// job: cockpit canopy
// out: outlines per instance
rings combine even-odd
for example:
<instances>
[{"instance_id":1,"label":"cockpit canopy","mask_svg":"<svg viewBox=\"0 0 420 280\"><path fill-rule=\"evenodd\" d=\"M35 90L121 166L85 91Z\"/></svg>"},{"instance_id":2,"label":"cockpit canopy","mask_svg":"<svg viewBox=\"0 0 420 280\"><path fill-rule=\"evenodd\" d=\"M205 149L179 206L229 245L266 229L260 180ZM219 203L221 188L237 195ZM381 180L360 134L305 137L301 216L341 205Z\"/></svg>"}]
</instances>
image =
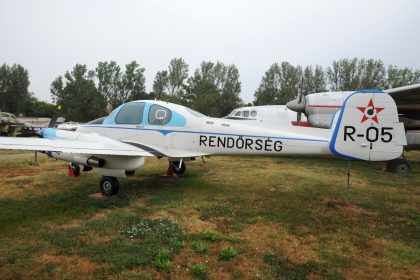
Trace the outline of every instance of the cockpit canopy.
<instances>
[{"instance_id":1,"label":"cockpit canopy","mask_svg":"<svg viewBox=\"0 0 420 280\"><path fill-rule=\"evenodd\" d=\"M115 109L103 122L103 124L132 125L146 125L159 126L163 125L168 126L177 126L182 127L186 125L188 119L192 117L199 118L205 117L203 114L182 106L174 104L158 101L134 101L122 105Z\"/></svg>"}]
</instances>

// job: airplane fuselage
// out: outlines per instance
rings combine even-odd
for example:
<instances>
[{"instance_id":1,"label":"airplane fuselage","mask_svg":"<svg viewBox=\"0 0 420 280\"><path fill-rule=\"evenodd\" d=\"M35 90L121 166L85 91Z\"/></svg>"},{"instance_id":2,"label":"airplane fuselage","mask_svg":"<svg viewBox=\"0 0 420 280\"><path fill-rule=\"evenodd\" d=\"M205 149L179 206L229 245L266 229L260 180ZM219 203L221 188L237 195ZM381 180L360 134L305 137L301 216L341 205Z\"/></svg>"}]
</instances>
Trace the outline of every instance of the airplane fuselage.
<instances>
[{"instance_id":1,"label":"airplane fuselage","mask_svg":"<svg viewBox=\"0 0 420 280\"><path fill-rule=\"evenodd\" d=\"M331 154L328 146L331 135L331 130L302 127L280 127L276 130L241 124L233 121L222 119L204 117L196 119L190 119L184 127L175 127L171 129L150 125L119 125L113 124L83 125L76 131L87 133L93 132L122 142L134 145L153 152L153 147L160 147L157 156L177 157L177 151L188 151L192 153L231 155L268 155L272 156L297 154L314 155Z\"/></svg>"}]
</instances>

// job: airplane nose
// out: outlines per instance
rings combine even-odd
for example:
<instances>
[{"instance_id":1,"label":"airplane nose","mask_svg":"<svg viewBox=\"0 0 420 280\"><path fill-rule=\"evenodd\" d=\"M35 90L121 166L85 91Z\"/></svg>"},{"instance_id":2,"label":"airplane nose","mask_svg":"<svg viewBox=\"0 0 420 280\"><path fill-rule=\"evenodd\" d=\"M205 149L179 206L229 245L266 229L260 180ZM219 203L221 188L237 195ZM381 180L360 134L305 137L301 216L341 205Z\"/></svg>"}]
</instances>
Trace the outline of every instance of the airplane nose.
<instances>
[{"instance_id":1,"label":"airplane nose","mask_svg":"<svg viewBox=\"0 0 420 280\"><path fill-rule=\"evenodd\" d=\"M286 105L286 107L291 110L297 112L304 112L305 110L305 104L304 99L299 103L297 99L293 99L295 100L289 101Z\"/></svg>"}]
</instances>

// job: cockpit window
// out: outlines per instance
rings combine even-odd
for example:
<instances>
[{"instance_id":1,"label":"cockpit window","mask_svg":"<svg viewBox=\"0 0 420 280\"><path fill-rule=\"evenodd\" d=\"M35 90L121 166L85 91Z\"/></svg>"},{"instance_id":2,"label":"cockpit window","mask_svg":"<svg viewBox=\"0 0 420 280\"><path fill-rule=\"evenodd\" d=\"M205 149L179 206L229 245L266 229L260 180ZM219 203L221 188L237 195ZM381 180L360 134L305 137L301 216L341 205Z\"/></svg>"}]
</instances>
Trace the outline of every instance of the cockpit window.
<instances>
[{"instance_id":1,"label":"cockpit window","mask_svg":"<svg viewBox=\"0 0 420 280\"><path fill-rule=\"evenodd\" d=\"M235 116L241 116L241 111L237 111L234 115Z\"/></svg>"},{"instance_id":2,"label":"cockpit window","mask_svg":"<svg viewBox=\"0 0 420 280\"><path fill-rule=\"evenodd\" d=\"M145 104L146 103L138 102L134 102L132 103L128 103L122 107L116 117L115 122L115 123L120 124L139 124L142 122L143 112Z\"/></svg>"},{"instance_id":3,"label":"cockpit window","mask_svg":"<svg viewBox=\"0 0 420 280\"><path fill-rule=\"evenodd\" d=\"M187 111L193 115L197 117L203 118L201 117L206 117L205 115L197 111L193 110L189 108L186 108Z\"/></svg>"},{"instance_id":4,"label":"cockpit window","mask_svg":"<svg viewBox=\"0 0 420 280\"><path fill-rule=\"evenodd\" d=\"M251 112L251 117L255 118L257 116L257 112L254 110L252 111Z\"/></svg>"},{"instance_id":5,"label":"cockpit window","mask_svg":"<svg viewBox=\"0 0 420 280\"><path fill-rule=\"evenodd\" d=\"M170 120L172 115L170 110L162 106L154 104L150 107L149 111L148 120L151 125L163 125L167 124Z\"/></svg>"},{"instance_id":6,"label":"cockpit window","mask_svg":"<svg viewBox=\"0 0 420 280\"><path fill-rule=\"evenodd\" d=\"M249 112L250 111L246 110L242 112L242 116L245 117L249 117Z\"/></svg>"}]
</instances>

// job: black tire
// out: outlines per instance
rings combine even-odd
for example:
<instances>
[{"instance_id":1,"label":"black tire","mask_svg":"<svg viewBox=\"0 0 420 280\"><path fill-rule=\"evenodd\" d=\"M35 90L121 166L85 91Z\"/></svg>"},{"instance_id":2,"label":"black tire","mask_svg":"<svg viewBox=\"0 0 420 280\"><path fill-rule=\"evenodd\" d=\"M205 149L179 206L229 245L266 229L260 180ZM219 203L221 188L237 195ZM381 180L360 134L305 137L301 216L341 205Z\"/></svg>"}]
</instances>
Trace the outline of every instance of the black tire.
<instances>
[{"instance_id":1,"label":"black tire","mask_svg":"<svg viewBox=\"0 0 420 280\"><path fill-rule=\"evenodd\" d=\"M407 174L411 172L412 171L412 167L410 163L406 159L402 158L403 159L399 158L388 162L388 170L394 173L405 174Z\"/></svg>"},{"instance_id":2,"label":"black tire","mask_svg":"<svg viewBox=\"0 0 420 280\"><path fill-rule=\"evenodd\" d=\"M100 182L99 188L100 186L100 192L106 196L112 196L117 194L119 189L119 183L117 179L118 178L103 176Z\"/></svg>"},{"instance_id":3,"label":"black tire","mask_svg":"<svg viewBox=\"0 0 420 280\"><path fill-rule=\"evenodd\" d=\"M186 165L183 161L180 168L180 161L171 161L170 164L170 166L173 172L177 175L183 175L185 173L186 169Z\"/></svg>"}]
</instances>

